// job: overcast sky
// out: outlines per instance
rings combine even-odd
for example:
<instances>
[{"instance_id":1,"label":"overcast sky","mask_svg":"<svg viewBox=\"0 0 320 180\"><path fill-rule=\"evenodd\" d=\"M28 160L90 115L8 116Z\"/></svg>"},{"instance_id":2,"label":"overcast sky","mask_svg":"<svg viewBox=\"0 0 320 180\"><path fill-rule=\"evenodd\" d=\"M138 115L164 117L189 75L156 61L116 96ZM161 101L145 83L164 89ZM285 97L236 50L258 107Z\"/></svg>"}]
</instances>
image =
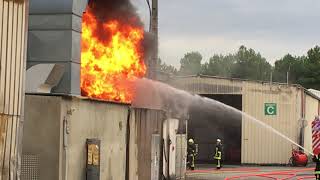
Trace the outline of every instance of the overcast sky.
<instances>
[{"instance_id":1,"label":"overcast sky","mask_svg":"<svg viewBox=\"0 0 320 180\"><path fill-rule=\"evenodd\" d=\"M209 57L216 53L223 54L236 52L240 45L245 45L258 51L272 63L287 53L298 55L304 55L308 49L320 43L320 0L159 0L159 39L160 57L167 63L179 67L179 62L185 53L191 51L198 51L204 56L204 60L208 60ZM149 17L145 0L133 0L144 22L148 22Z\"/></svg>"}]
</instances>

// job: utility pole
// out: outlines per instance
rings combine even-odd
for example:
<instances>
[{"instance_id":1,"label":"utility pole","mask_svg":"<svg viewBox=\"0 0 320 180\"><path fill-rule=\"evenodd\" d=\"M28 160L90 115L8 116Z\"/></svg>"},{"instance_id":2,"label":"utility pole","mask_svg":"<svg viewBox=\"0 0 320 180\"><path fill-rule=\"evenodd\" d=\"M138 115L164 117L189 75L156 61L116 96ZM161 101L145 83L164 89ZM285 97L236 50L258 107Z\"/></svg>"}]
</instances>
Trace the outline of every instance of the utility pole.
<instances>
[{"instance_id":1,"label":"utility pole","mask_svg":"<svg viewBox=\"0 0 320 180\"><path fill-rule=\"evenodd\" d=\"M149 66L149 78L154 79L156 79L156 72L158 57L158 0L152 0L152 5L151 22L151 32L153 36L153 42L154 40L153 47L153 52L150 59Z\"/></svg>"},{"instance_id":2,"label":"utility pole","mask_svg":"<svg viewBox=\"0 0 320 180\"><path fill-rule=\"evenodd\" d=\"M289 75L291 68L291 64L289 64L289 67L287 73L287 78L286 76L287 80L287 84L289 84L289 77L290 73Z\"/></svg>"}]
</instances>

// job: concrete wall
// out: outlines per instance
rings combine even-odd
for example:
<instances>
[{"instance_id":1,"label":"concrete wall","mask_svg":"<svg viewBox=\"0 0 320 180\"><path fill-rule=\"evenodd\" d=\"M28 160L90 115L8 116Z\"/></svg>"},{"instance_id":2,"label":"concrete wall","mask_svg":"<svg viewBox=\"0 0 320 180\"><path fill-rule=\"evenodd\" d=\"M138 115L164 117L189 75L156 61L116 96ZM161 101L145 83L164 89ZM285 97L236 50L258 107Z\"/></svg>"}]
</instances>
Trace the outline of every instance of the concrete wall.
<instances>
[{"instance_id":1,"label":"concrete wall","mask_svg":"<svg viewBox=\"0 0 320 180\"><path fill-rule=\"evenodd\" d=\"M47 180L84 180L86 176L86 140L89 138L101 139L100 174L100 179L129 180L147 180L151 179L152 165L161 173L162 161L161 163L162 149L162 144L159 138L153 142L158 149L152 149L152 135L162 136L162 125L165 114L161 111L145 109L131 109L129 112L129 106L125 105L66 96L55 96L27 95L25 108L26 114L23 150L25 159L34 161L33 167L25 163L24 168L33 170L33 172L39 172L39 177L34 179Z\"/></svg>"},{"instance_id":2,"label":"concrete wall","mask_svg":"<svg viewBox=\"0 0 320 180\"><path fill-rule=\"evenodd\" d=\"M307 149L312 152L312 122L315 118L316 115L318 115L318 109L319 101L308 95L306 95L305 103L306 109L305 115L306 125L304 132L304 147Z\"/></svg>"},{"instance_id":3,"label":"concrete wall","mask_svg":"<svg viewBox=\"0 0 320 180\"><path fill-rule=\"evenodd\" d=\"M34 168L34 172L39 172L39 180L51 180L74 179L84 180L86 175L85 171L86 165L86 138L96 138L101 140L101 149L100 179L114 179L125 180L126 158L126 135L128 111L128 106L110 103L87 100L76 98L52 96L27 95L25 109L26 113L23 150L24 157L39 157L39 166ZM28 164L24 164L26 170Z\"/></svg>"},{"instance_id":4,"label":"concrete wall","mask_svg":"<svg viewBox=\"0 0 320 180\"><path fill-rule=\"evenodd\" d=\"M62 97L26 95L25 114L24 128L23 143L23 150L22 152L26 162L28 157L34 157L35 159L39 159L39 162L34 164L34 171L37 177L42 180L61 180L61 164L62 152L61 148L62 144L61 137L62 139L62 130L61 107ZM29 173L23 173L22 180L31 178ZM30 164L23 164L23 168L27 170Z\"/></svg>"},{"instance_id":5,"label":"concrete wall","mask_svg":"<svg viewBox=\"0 0 320 180\"><path fill-rule=\"evenodd\" d=\"M67 151L67 155L66 159L68 179L85 179L86 155L86 138L96 138L101 140L101 154L100 175L100 179L110 179L125 180L126 158L126 132L128 112L128 106L95 101L87 100L81 100L77 98L73 98L71 99L64 99L62 107L62 114L67 114L67 111L72 110L71 114L67 115L67 119L69 128L68 141L66 151Z\"/></svg>"}]
</instances>

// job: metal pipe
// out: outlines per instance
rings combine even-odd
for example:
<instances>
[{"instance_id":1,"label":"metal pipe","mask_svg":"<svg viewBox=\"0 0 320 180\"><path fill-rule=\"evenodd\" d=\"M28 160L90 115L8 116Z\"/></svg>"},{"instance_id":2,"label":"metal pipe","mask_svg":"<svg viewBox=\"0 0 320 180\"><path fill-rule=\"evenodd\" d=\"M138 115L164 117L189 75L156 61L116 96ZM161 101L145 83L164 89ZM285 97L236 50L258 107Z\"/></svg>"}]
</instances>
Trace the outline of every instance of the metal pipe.
<instances>
[{"instance_id":1,"label":"metal pipe","mask_svg":"<svg viewBox=\"0 0 320 180\"><path fill-rule=\"evenodd\" d=\"M129 179L130 165L129 167L130 162L129 164L130 158L130 151L129 153L130 149L130 122L131 112L131 108L128 108L127 123L126 129L127 127L126 134L126 164L125 179Z\"/></svg>"},{"instance_id":2,"label":"metal pipe","mask_svg":"<svg viewBox=\"0 0 320 180\"><path fill-rule=\"evenodd\" d=\"M27 50L24 50L23 57L23 63L22 82L22 86L20 94L21 96L21 114L20 118L19 127L17 134L18 135L17 152L17 162L16 174L17 180L20 180L21 173L22 153L22 147L23 131L23 127L24 121L25 115L24 117L25 111L24 107L25 101L25 89L26 83L25 85L26 73L26 64L27 54ZM28 38L27 33L28 35L28 26L29 4L29 0L25 0L25 25L24 45L25 49L26 49L28 42L27 43Z\"/></svg>"},{"instance_id":3,"label":"metal pipe","mask_svg":"<svg viewBox=\"0 0 320 180\"><path fill-rule=\"evenodd\" d=\"M166 124L167 131L166 129L167 133L166 131L167 139L167 143L166 141L167 145L167 170L166 168L167 172L167 179L170 180L170 137L169 132L170 128L169 123L169 119L167 119L167 126Z\"/></svg>"},{"instance_id":4,"label":"metal pipe","mask_svg":"<svg viewBox=\"0 0 320 180\"><path fill-rule=\"evenodd\" d=\"M149 78L154 79L156 79L156 72L158 57L158 0L152 0L152 4L151 29L151 33L153 34L154 40L154 52L153 52L150 60L148 64L149 64L149 75L148 73Z\"/></svg>"},{"instance_id":5,"label":"metal pipe","mask_svg":"<svg viewBox=\"0 0 320 180\"><path fill-rule=\"evenodd\" d=\"M151 27L152 21L152 11L151 7L150 2L149 0L146 0L146 2L148 6L149 14L149 19L150 17L149 22L149 32L151 32L151 31L152 27L151 29L152 25Z\"/></svg>"}]
</instances>

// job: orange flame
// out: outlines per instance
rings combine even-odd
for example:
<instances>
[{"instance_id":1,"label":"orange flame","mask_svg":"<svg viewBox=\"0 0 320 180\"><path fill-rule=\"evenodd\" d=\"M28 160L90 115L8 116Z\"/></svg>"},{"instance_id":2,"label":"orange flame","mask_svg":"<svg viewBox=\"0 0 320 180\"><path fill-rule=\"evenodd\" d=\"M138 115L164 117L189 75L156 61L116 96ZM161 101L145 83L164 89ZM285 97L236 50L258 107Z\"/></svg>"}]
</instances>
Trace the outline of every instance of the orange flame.
<instances>
[{"instance_id":1,"label":"orange flame","mask_svg":"<svg viewBox=\"0 0 320 180\"><path fill-rule=\"evenodd\" d=\"M82 34L81 67L81 91L83 96L104 100L111 101L130 103L133 97L133 88L126 82L131 82L146 75L146 67L144 63L144 56L142 46L142 42L144 38L144 32L143 28L134 26L129 23L123 23L116 19L106 22L100 22L88 8L83 17L82 30ZM101 31L105 32L100 35L95 32L103 30ZM107 33L111 37L104 37Z\"/></svg>"}]
</instances>

